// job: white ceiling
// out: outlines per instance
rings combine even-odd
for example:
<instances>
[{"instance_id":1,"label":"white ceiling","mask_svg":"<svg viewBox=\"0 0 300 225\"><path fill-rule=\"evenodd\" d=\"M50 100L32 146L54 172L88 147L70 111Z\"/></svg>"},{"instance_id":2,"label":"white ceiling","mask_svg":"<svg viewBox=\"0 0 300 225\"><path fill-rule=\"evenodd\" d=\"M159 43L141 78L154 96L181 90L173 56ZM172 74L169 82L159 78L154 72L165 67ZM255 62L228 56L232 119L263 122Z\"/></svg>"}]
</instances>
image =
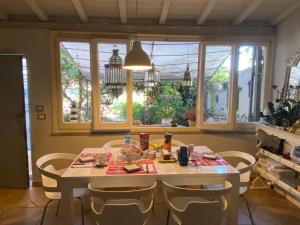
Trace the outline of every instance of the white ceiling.
<instances>
[{"instance_id":1,"label":"white ceiling","mask_svg":"<svg viewBox=\"0 0 300 225\"><path fill-rule=\"evenodd\" d=\"M25 20L28 16L34 16L44 21L50 21L55 17L77 17L83 22L87 22L90 18L113 19L119 19L121 23L126 24L133 20L149 19L161 24L167 24L172 21L188 21L196 23L198 20L198 25L202 25L210 21L232 21L232 25L239 25L245 22L254 21L259 21L268 22L272 25L276 25L291 13L300 8L300 0L0 0L0 19L9 21L14 19L16 15Z\"/></svg>"}]
</instances>

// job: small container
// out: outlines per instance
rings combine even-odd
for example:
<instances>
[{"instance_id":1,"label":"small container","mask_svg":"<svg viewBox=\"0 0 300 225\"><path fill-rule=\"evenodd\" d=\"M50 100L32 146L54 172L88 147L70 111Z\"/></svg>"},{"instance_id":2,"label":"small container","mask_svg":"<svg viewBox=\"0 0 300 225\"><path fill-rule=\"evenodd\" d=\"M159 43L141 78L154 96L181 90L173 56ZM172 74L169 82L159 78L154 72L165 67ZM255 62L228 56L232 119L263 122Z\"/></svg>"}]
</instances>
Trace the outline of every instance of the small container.
<instances>
[{"instance_id":1,"label":"small container","mask_svg":"<svg viewBox=\"0 0 300 225\"><path fill-rule=\"evenodd\" d=\"M171 152L172 142L172 134L170 133L166 133L164 137L164 149L169 150L167 151Z\"/></svg>"},{"instance_id":2,"label":"small container","mask_svg":"<svg viewBox=\"0 0 300 225\"><path fill-rule=\"evenodd\" d=\"M142 151L150 149L149 148L149 133L143 132L145 133L140 133L140 148Z\"/></svg>"},{"instance_id":3,"label":"small container","mask_svg":"<svg viewBox=\"0 0 300 225\"><path fill-rule=\"evenodd\" d=\"M189 156L190 158L193 154L194 148L194 144L190 144L188 146L188 150Z\"/></svg>"}]
</instances>

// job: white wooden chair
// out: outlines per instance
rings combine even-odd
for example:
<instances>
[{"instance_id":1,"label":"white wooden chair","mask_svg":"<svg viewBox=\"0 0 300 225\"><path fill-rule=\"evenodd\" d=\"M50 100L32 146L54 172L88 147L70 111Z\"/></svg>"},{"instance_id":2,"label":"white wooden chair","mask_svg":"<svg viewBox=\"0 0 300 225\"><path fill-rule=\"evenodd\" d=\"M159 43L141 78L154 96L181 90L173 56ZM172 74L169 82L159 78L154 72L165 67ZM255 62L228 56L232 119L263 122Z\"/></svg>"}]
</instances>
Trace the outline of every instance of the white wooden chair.
<instances>
[{"instance_id":1,"label":"white wooden chair","mask_svg":"<svg viewBox=\"0 0 300 225\"><path fill-rule=\"evenodd\" d=\"M231 190L232 184L225 180L225 187L220 189L199 189L178 187L163 181L163 189L165 200L167 204L169 209L167 219L167 225L169 224L170 213L175 222L179 225L220 225L222 222L228 205L227 202L227 196ZM171 199L169 197L170 194L175 195L175 197Z\"/></svg>"},{"instance_id":2,"label":"white wooden chair","mask_svg":"<svg viewBox=\"0 0 300 225\"><path fill-rule=\"evenodd\" d=\"M56 215L58 214L60 204L61 196L61 176L65 169L57 170L56 171L55 167L50 163L59 160L68 161L72 162L75 159L76 155L64 153L54 153L48 154L43 156L36 161L37 168L41 174L42 180L42 184L44 189L45 195L49 200L46 204L44 208L42 217L40 223L42 225L44 220L46 211L49 204L54 200L58 200L59 202L57 210ZM87 189L74 189L73 193L73 197L81 200L82 218L82 224L84 225L84 212L83 203L81 197L87 194Z\"/></svg>"},{"instance_id":3,"label":"white wooden chair","mask_svg":"<svg viewBox=\"0 0 300 225\"><path fill-rule=\"evenodd\" d=\"M230 164L236 168L240 173L239 195L245 200L251 222L252 225L254 225L254 223L252 215L249 204L247 200L243 195L248 189L250 178L250 174L252 169L256 162L255 158L251 155L247 153L238 151L224 151L226 152L221 152L217 153L218 155L224 159Z\"/></svg>"},{"instance_id":4,"label":"white wooden chair","mask_svg":"<svg viewBox=\"0 0 300 225\"><path fill-rule=\"evenodd\" d=\"M106 151L109 151L110 148L120 148L125 144L125 140L123 139L119 139L117 140L113 140L105 143L102 148ZM137 141L131 140L130 141L131 144L136 144L138 145L139 143Z\"/></svg>"},{"instance_id":5,"label":"white wooden chair","mask_svg":"<svg viewBox=\"0 0 300 225\"><path fill-rule=\"evenodd\" d=\"M114 190L98 189L96 182L91 182L88 186L91 198L91 207L96 219L98 225L118 225L122 224L139 225L145 224L153 206L154 198L154 193L156 186L156 182L152 182L147 188L119 191ZM151 200L149 205L146 209L144 203L140 199L141 197L151 196ZM96 209L95 203L95 199L100 199L104 200L104 202L100 209ZM146 184L141 184L142 187Z\"/></svg>"},{"instance_id":6,"label":"white wooden chair","mask_svg":"<svg viewBox=\"0 0 300 225\"><path fill-rule=\"evenodd\" d=\"M182 142L178 140L174 139L172 139L172 146L181 147L181 146L185 146L186 145ZM164 139L153 139L155 140L151 140L150 143L153 144L160 144L164 143Z\"/></svg>"}]
</instances>

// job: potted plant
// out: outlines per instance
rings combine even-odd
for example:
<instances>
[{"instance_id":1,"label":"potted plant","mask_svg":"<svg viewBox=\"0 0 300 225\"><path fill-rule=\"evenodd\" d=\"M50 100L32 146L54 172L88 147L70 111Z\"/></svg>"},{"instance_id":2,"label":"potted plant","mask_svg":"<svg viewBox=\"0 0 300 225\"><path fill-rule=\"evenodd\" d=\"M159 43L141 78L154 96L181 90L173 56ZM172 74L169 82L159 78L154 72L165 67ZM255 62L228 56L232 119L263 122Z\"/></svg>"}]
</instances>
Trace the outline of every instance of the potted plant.
<instances>
[{"instance_id":1,"label":"potted plant","mask_svg":"<svg viewBox=\"0 0 300 225\"><path fill-rule=\"evenodd\" d=\"M170 127L171 125L172 120L175 114L175 110L174 109L171 105L169 100L169 96L167 95L163 95L163 104L160 113L159 113L162 119L161 121L161 125L164 127Z\"/></svg>"},{"instance_id":2,"label":"potted plant","mask_svg":"<svg viewBox=\"0 0 300 225\"><path fill-rule=\"evenodd\" d=\"M193 107L188 110L186 115L188 120L189 126L190 127L195 127L196 123L196 111L195 107Z\"/></svg>"}]
</instances>

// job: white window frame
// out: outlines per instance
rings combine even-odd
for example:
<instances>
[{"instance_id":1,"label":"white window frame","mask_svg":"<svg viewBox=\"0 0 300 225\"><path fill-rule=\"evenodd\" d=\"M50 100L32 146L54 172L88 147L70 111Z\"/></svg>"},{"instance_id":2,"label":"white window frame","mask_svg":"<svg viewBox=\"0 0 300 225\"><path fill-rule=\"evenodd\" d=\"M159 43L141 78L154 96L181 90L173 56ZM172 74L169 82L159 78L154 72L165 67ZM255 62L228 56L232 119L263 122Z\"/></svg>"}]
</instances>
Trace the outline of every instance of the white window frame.
<instances>
[{"instance_id":1,"label":"white window frame","mask_svg":"<svg viewBox=\"0 0 300 225\"><path fill-rule=\"evenodd\" d=\"M53 78L52 84L55 88L53 96L53 122L53 128L54 132L57 132L62 130L66 132L75 132L80 131L78 132L89 130L91 129L91 122L89 123L68 123L64 122L63 115L63 102L61 84L61 79L60 56L60 43L63 42L69 42L88 43L90 46L90 59L92 61L91 41L87 39L60 38L56 38L54 41L53 51L54 57L55 66L54 67L56 72ZM90 66L91 76L94 73L92 67L92 63L90 60ZM91 100L92 108L93 111L93 104Z\"/></svg>"},{"instance_id":2,"label":"white window frame","mask_svg":"<svg viewBox=\"0 0 300 225\"><path fill-rule=\"evenodd\" d=\"M127 99L127 106L128 104L127 113L127 118L125 122L102 122L100 116L100 106L101 100L100 96L101 92L100 93L99 68L99 63L98 44L126 44L127 50L128 51L131 43L127 40L109 39L94 39L92 42L92 55L94 56L92 59L94 68L93 69L94 73L92 75L92 88L93 104L92 102L93 108L93 130L96 131L116 131L114 130L120 131L125 130L125 131L129 130L132 122L132 99L131 95L132 85L130 73L129 71L126 71L127 77L126 75L127 81L126 85Z\"/></svg>"},{"instance_id":3,"label":"white window frame","mask_svg":"<svg viewBox=\"0 0 300 225\"><path fill-rule=\"evenodd\" d=\"M200 129L207 130L233 130L235 127L235 118L236 112L235 108L236 102L236 98L235 100L237 86L236 84L237 80L236 71L235 67L236 67L236 42L226 41L222 42L218 41L203 41L201 47L201 52L200 61L201 59L200 67L201 69L199 82L200 92L200 103L198 100L198 104L200 108L199 125ZM208 46L231 46L231 62L229 87L229 91L228 100L229 98L228 107L228 119L227 123L204 123L204 101L205 95L204 97L205 89L205 67L206 47Z\"/></svg>"},{"instance_id":4,"label":"white window frame","mask_svg":"<svg viewBox=\"0 0 300 225\"><path fill-rule=\"evenodd\" d=\"M151 35L139 36L138 39L142 41L151 40L160 41L196 41L200 43L199 51L198 78L198 88L196 110L196 126L183 128L173 127L164 127L136 126L132 125L132 78L129 71L127 74L127 121L124 123L101 123L99 114L100 92L98 84L98 62L97 45L99 42L108 43L127 43L127 51L129 50L130 40L127 35L115 34L99 34L93 35L89 33L56 32L52 30L50 42L50 55L53 67L51 72L52 76L52 100L53 118L52 122L53 128L53 133L82 133L105 132L116 132L129 131L135 133L147 131L159 133L168 132L180 133L199 132L207 130L211 130L224 132L229 131L254 129L254 122L240 123L236 123L236 97L237 87L238 51L240 45L249 44L260 44L267 47L265 80L264 84L265 90L268 90L268 85L272 82L273 78L271 75L273 71L274 60L275 42L273 37L240 37L216 38L209 38L185 36L178 37L170 36L164 37L157 35ZM59 42L81 42L90 44L90 51L92 98L92 119L91 123L64 123L63 119L60 69ZM205 54L204 47L208 45L232 45L231 73L230 86L229 121L225 124L207 124L203 123L204 93L204 66ZM264 107L271 100L272 94L271 90L264 93ZM104 36L109 38L98 38Z\"/></svg>"},{"instance_id":5,"label":"white window frame","mask_svg":"<svg viewBox=\"0 0 300 225\"><path fill-rule=\"evenodd\" d=\"M237 62L236 68L237 78L238 80L238 68L239 48L242 46L251 45L255 46L266 47L265 64L264 72L265 76L263 82L264 90L270 90L264 92L263 103L263 108L267 107L268 103L268 102L272 101L272 93L270 89L270 86L273 81L273 76L271 75L273 70L271 65L274 65L275 47L273 46L274 40L270 40L272 41L238 41L236 45L236 50L237 48L236 55L237 59L236 64ZM255 130L256 124L258 122L240 122L236 121L235 128L237 130Z\"/></svg>"}]
</instances>

